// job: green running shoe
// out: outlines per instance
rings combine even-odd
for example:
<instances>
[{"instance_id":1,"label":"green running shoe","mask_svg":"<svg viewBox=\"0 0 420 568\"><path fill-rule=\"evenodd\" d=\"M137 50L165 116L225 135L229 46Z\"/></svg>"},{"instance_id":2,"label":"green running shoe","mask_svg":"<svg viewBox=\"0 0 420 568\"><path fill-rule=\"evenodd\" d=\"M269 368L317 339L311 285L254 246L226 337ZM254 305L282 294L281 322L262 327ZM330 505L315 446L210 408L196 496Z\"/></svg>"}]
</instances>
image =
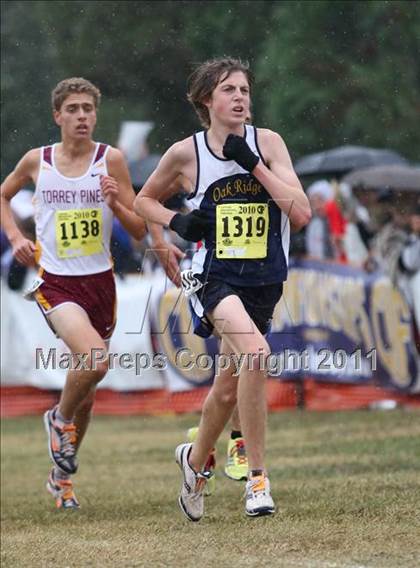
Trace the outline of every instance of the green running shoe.
<instances>
[{"instance_id":1,"label":"green running shoe","mask_svg":"<svg viewBox=\"0 0 420 568\"><path fill-rule=\"evenodd\" d=\"M248 474L248 462L244 440L242 437L241 438L229 439L227 451L227 459L225 469L226 476L237 481L247 480Z\"/></svg>"}]
</instances>

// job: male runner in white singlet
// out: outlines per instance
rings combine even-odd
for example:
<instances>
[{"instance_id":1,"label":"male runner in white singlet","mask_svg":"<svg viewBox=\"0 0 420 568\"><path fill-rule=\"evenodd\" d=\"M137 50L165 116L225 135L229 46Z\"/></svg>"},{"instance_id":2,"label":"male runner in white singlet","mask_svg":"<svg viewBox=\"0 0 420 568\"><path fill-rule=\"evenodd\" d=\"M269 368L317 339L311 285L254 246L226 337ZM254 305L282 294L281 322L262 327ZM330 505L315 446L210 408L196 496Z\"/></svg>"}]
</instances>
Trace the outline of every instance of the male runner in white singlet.
<instances>
[{"instance_id":1,"label":"male runner in white singlet","mask_svg":"<svg viewBox=\"0 0 420 568\"><path fill-rule=\"evenodd\" d=\"M174 144L163 156L159 165L135 200L134 210L149 222L167 225L185 239L203 243L193 257L192 270L185 279L185 290L191 300L195 333L205 337L215 332L221 339L220 352L237 357L246 356L238 378L233 365L217 377L205 402L196 442L178 445L175 458L183 473L183 481L179 498L180 508L191 521L198 521L204 513L203 489L209 474L203 468L237 401L241 425L248 456L248 481L246 487L246 515L253 516L272 514L275 510L264 460L265 449L266 395L266 358L269 353L269 347L265 338L275 306L281 297L283 283L287 277L288 252L290 228L299 229L310 220L310 206L292 166L286 145L278 134L266 129L257 129L246 123L250 113L251 76L248 67L237 60L225 58L202 63L191 76L188 96L206 130ZM187 189L192 211L186 215L175 214L158 202L172 185Z\"/></svg>"},{"instance_id":2,"label":"male runner in white singlet","mask_svg":"<svg viewBox=\"0 0 420 568\"><path fill-rule=\"evenodd\" d=\"M52 329L66 343L74 358L74 366L68 373L59 404L45 413L44 420L48 436L49 453L54 464L47 481L47 489L55 498L58 507L71 509L79 507L70 477L78 468L76 454L87 428L94 399L96 386L107 373L106 350L115 326L116 300L110 246L113 215L117 216L121 223L134 238L141 240L146 230L145 224L132 210L134 194L125 160L119 150L92 140L101 93L93 84L82 78L70 78L60 82L51 93L54 120L61 130L61 142L50 146L29 150L1 186L1 218L2 226L11 242L16 260L28 266L39 264L40 270L31 292ZM30 182L35 184L34 198L36 231L36 244L25 238L19 230L12 216L10 201L16 193ZM76 354L84 356L83 365L77 364L81 361Z\"/></svg>"}]
</instances>

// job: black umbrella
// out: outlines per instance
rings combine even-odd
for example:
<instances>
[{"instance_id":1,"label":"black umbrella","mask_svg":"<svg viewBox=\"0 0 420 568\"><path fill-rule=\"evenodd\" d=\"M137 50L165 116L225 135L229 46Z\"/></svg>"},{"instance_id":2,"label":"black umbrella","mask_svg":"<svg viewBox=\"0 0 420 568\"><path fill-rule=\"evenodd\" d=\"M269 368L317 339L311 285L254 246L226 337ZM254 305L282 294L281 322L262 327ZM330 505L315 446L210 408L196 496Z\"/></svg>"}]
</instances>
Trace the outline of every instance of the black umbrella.
<instances>
[{"instance_id":1,"label":"black umbrella","mask_svg":"<svg viewBox=\"0 0 420 568\"><path fill-rule=\"evenodd\" d=\"M341 175L352 170L364 168L379 165L402 164L408 164L407 160L395 151L384 149L378 149L360 146L355 146L347 145L306 156L298 160L295 164L295 171L299 176L314 175L336 174Z\"/></svg>"},{"instance_id":2,"label":"black umbrella","mask_svg":"<svg viewBox=\"0 0 420 568\"><path fill-rule=\"evenodd\" d=\"M378 189L380 190L389 188L397 190L410 190L420 192L420 167L414 167L406 165L391 165L387 166L378 166L357 170L345 175L342 181L352 186L362 186L369 189Z\"/></svg>"}]
</instances>

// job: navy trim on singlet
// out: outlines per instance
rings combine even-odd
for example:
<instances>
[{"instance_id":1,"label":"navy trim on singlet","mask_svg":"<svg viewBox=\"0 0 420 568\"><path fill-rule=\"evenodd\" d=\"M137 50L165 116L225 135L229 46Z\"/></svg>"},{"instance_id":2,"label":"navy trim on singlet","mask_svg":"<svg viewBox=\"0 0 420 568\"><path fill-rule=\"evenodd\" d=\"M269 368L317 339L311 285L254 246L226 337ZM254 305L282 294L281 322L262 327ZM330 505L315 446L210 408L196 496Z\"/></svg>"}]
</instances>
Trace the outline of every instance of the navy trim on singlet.
<instances>
[{"instance_id":1,"label":"navy trim on singlet","mask_svg":"<svg viewBox=\"0 0 420 568\"><path fill-rule=\"evenodd\" d=\"M257 129L254 125L253 127L254 131L255 143L256 148L259 155L264 165L268 167L268 166L265 160L261 151L258 142L258 138Z\"/></svg>"},{"instance_id":2,"label":"navy trim on singlet","mask_svg":"<svg viewBox=\"0 0 420 568\"><path fill-rule=\"evenodd\" d=\"M208 130L204 131L204 138L206 146L208 150L212 155L214 157L219 160L224 162L228 161L232 161L230 159L226 158L222 158L216 155L212 150L208 142L207 134ZM246 141L247 135L247 129L245 123L244 126L244 135L243 137Z\"/></svg>"},{"instance_id":3,"label":"navy trim on singlet","mask_svg":"<svg viewBox=\"0 0 420 568\"><path fill-rule=\"evenodd\" d=\"M207 131L204 131L204 136L205 144L208 150L214 158L218 159L217 160L225 162L230 161L228 158L222 158L215 154L210 147L208 142L207 135Z\"/></svg>"},{"instance_id":4,"label":"navy trim on singlet","mask_svg":"<svg viewBox=\"0 0 420 568\"><path fill-rule=\"evenodd\" d=\"M188 200L192 199L197 193L199 187L200 171L200 162L198 146L196 136L194 132L193 137L195 150L197 167L195 187L193 193L189 194L186 198Z\"/></svg>"}]
</instances>

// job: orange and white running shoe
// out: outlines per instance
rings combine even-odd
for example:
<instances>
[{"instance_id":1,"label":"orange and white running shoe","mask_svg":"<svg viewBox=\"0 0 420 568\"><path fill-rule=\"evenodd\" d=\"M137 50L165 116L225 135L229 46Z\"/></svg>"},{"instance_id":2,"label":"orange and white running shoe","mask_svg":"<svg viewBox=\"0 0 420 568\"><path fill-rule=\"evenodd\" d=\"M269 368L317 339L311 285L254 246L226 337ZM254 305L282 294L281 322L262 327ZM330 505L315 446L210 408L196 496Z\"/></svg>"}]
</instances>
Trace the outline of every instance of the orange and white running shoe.
<instances>
[{"instance_id":1,"label":"orange and white running shoe","mask_svg":"<svg viewBox=\"0 0 420 568\"><path fill-rule=\"evenodd\" d=\"M262 474L254 477L250 477L246 484L245 495L246 502L245 509L247 515L252 517L270 515L275 513L275 506L270 491L270 483L268 478L266 475Z\"/></svg>"},{"instance_id":2,"label":"orange and white running shoe","mask_svg":"<svg viewBox=\"0 0 420 568\"><path fill-rule=\"evenodd\" d=\"M70 474L76 473L78 466L76 456L76 429L73 423L68 424L58 423L55 417L56 407L44 413L44 423L48 438L48 446L50 457L56 466L65 473Z\"/></svg>"},{"instance_id":3,"label":"orange and white running shoe","mask_svg":"<svg viewBox=\"0 0 420 568\"><path fill-rule=\"evenodd\" d=\"M73 482L69 479L63 480L56 478L55 471L53 467L48 477L46 487L49 493L55 498L56 506L57 508L68 509L78 509L80 506L73 490Z\"/></svg>"}]
</instances>

